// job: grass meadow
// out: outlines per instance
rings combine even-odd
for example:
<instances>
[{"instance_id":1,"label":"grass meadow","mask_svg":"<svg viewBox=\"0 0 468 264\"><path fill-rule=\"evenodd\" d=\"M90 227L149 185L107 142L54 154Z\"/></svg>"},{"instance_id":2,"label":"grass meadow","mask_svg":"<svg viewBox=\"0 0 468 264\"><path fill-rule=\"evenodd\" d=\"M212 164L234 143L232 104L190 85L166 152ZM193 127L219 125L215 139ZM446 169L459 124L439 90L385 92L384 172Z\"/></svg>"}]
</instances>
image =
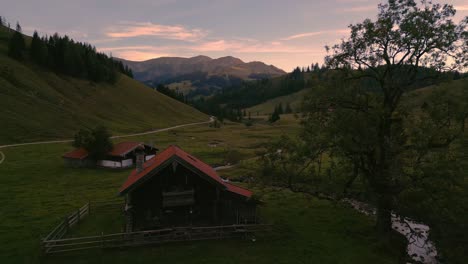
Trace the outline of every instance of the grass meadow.
<instances>
[{"instance_id":1,"label":"grass meadow","mask_svg":"<svg viewBox=\"0 0 468 264\"><path fill-rule=\"evenodd\" d=\"M261 216L269 223L274 223L274 231L265 237L259 237L256 242L241 240L211 241L173 244L116 251L92 251L41 258L39 242L62 218L88 201L116 200L118 187L123 183L130 171L126 170L115 171L102 169L69 168L64 165L60 155L72 148L69 144L49 144L2 149L7 159L0 165L0 198L3 202L0 211L1 220L0 231L0 263L126 263L131 261L138 263L163 262L178 263L254 263L397 263L404 253L404 243L399 239L386 243L378 243L378 239L373 231L373 221L343 205L281 190L249 186L265 202L261 209ZM162 149L171 144L176 144L210 164L224 164L228 151L237 150L242 159L255 158L255 153L271 139L283 134L297 133L299 126L293 116L286 116L276 124L271 125L259 122L250 127L235 123L229 123L217 129L204 125L183 128L151 135L121 139L150 142ZM117 214L110 212L92 214L77 227L84 236L112 232L122 226L122 218ZM244 173L231 169L229 174Z\"/></svg>"}]
</instances>

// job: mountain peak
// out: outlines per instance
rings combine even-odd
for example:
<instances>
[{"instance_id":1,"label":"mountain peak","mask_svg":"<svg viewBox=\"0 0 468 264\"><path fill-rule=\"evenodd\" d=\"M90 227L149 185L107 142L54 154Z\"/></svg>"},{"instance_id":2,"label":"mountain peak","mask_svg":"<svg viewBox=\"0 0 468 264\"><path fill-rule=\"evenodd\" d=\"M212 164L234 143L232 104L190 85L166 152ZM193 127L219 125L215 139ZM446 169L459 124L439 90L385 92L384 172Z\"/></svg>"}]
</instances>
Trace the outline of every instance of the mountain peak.
<instances>
[{"instance_id":1,"label":"mountain peak","mask_svg":"<svg viewBox=\"0 0 468 264\"><path fill-rule=\"evenodd\" d=\"M217 62L215 63L219 63L225 65L232 65L241 64L245 63L240 59L232 56L226 56L216 59L212 60Z\"/></svg>"},{"instance_id":2,"label":"mountain peak","mask_svg":"<svg viewBox=\"0 0 468 264\"><path fill-rule=\"evenodd\" d=\"M205 61L209 61L213 60L213 59L207 56L203 55L199 55L197 56L196 56L189 58L189 60L194 61L198 61L200 62Z\"/></svg>"}]
</instances>

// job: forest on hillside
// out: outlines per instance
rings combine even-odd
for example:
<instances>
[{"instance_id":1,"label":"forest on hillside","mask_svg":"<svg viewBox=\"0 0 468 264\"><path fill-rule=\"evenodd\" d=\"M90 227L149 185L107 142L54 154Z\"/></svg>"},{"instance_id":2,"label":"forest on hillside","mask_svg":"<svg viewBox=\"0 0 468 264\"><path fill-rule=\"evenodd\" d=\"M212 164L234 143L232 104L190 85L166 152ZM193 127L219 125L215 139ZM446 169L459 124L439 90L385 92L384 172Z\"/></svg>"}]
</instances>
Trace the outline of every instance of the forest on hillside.
<instances>
[{"instance_id":1,"label":"forest on hillside","mask_svg":"<svg viewBox=\"0 0 468 264\"><path fill-rule=\"evenodd\" d=\"M162 85L158 86L158 90L176 99L193 106L199 110L208 114L216 116L221 120L226 119L233 121L241 121L248 113L245 114L243 109L257 105L274 98L295 93L304 89L318 89L325 86L329 83L337 78L337 70L328 68L325 64L320 67L317 63L310 68L303 68L297 67L292 72L280 77L274 78L269 78L253 81L244 81L237 85L230 86L209 97L200 97L197 99L190 99L179 92L168 89L164 89ZM408 89L414 90L451 80L457 80L468 76L468 73L461 73L457 70L444 72L436 72L433 68L418 67L417 78ZM380 93L377 88L376 80L368 78L359 80L359 84L365 91Z\"/></svg>"},{"instance_id":2,"label":"forest on hillside","mask_svg":"<svg viewBox=\"0 0 468 264\"><path fill-rule=\"evenodd\" d=\"M40 66L61 74L63 74L77 78L85 79L96 82L103 82L116 83L119 72L133 78L133 72L120 61L115 60L103 53L97 52L95 47L89 44L75 41L67 36L61 36L56 33L51 36L41 36L35 31L31 40L23 34L21 26L17 22L15 30L11 29L9 25L0 16L0 27L2 27L10 33L10 37L8 47L8 55L12 58L21 61L30 61Z\"/></svg>"}]
</instances>

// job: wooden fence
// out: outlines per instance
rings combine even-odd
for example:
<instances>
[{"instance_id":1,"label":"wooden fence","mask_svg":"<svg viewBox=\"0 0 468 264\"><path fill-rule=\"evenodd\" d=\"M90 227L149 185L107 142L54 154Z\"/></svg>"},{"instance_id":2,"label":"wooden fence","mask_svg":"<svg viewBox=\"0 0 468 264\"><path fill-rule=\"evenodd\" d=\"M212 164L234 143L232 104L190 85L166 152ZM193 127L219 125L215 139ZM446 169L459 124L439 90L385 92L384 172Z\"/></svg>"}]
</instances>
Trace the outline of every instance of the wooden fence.
<instances>
[{"instance_id":1,"label":"wooden fence","mask_svg":"<svg viewBox=\"0 0 468 264\"><path fill-rule=\"evenodd\" d=\"M93 236L70 238L64 238L70 228L76 225L94 210L111 210L122 209L123 204L122 201L105 201L99 202L87 203L77 210L63 219L45 238L41 240L41 247L44 254L50 254L98 248L112 248L133 247L142 245L157 244L171 242L221 239L239 237L247 237L251 236L258 231L264 231L270 229L271 225L253 224L229 225L220 226L184 227L178 227L155 230L121 233Z\"/></svg>"},{"instance_id":2,"label":"wooden fence","mask_svg":"<svg viewBox=\"0 0 468 264\"><path fill-rule=\"evenodd\" d=\"M63 238L66 234L68 232L69 228L75 225L81 220L89 214L90 210L90 203L88 202L83 206L73 213L68 216L65 217L64 220L59 223L43 240L44 241L55 240Z\"/></svg>"},{"instance_id":3,"label":"wooden fence","mask_svg":"<svg viewBox=\"0 0 468 264\"><path fill-rule=\"evenodd\" d=\"M50 254L98 248L115 248L132 247L144 245L166 243L170 242L185 241L208 240L241 237L248 237L254 234L254 232L268 230L271 225L252 224L248 225L237 225L217 226L195 227L181 227L144 231L135 232L83 237L63 239L51 239L42 241L42 247L45 254Z\"/></svg>"}]
</instances>

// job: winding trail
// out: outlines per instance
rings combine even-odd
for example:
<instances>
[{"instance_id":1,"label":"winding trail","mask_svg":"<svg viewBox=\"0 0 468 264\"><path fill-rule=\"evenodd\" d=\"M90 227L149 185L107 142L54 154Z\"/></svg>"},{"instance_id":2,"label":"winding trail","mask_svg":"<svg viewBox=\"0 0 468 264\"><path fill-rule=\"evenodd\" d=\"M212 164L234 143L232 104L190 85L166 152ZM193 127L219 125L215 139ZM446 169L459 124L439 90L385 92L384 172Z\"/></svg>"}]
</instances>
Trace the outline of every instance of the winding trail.
<instances>
[{"instance_id":1,"label":"winding trail","mask_svg":"<svg viewBox=\"0 0 468 264\"><path fill-rule=\"evenodd\" d=\"M138 133L129 134L114 136L110 137L113 139L129 137L145 135L153 134L171 130L179 128L198 125L207 124L214 122L214 118L210 117L209 121L200 122L184 124L179 125L166 128L158 129L150 131ZM24 143L12 144L4 145L0 145L0 149L5 148L22 146L33 145L49 144L62 143L66 143L71 142L74 140L72 139L65 139L61 140L43 141ZM1 162L5 158L3 152L0 151L0 158Z\"/></svg>"},{"instance_id":2,"label":"winding trail","mask_svg":"<svg viewBox=\"0 0 468 264\"><path fill-rule=\"evenodd\" d=\"M3 152L1 150L0 152L0 164L5 160L5 156Z\"/></svg>"}]
</instances>

